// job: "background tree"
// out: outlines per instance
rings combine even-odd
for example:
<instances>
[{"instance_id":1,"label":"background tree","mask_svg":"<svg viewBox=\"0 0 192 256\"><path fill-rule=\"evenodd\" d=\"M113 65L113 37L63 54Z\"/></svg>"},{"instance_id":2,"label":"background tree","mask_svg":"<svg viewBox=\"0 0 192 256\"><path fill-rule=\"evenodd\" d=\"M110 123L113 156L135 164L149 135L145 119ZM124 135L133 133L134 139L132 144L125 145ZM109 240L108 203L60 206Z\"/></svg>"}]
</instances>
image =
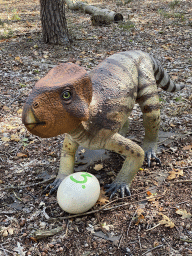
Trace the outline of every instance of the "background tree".
<instances>
[{"instance_id":1,"label":"background tree","mask_svg":"<svg viewBox=\"0 0 192 256\"><path fill-rule=\"evenodd\" d=\"M40 0L40 13L42 26L42 30L43 40L45 43L60 44L65 44L69 43L70 40L68 32L66 19L65 16L65 4L64 0Z\"/></svg>"}]
</instances>

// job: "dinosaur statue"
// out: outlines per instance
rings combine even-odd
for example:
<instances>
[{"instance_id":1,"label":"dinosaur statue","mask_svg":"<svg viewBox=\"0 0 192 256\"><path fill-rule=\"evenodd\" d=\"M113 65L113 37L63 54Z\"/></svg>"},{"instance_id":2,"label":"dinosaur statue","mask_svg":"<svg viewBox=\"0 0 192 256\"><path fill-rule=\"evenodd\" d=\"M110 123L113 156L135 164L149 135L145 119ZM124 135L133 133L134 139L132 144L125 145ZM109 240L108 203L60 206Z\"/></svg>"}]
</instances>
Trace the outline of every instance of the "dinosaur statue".
<instances>
[{"instance_id":1,"label":"dinosaur statue","mask_svg":"<svg viewBox=\"0 0 192 256\"><path fill-rule=\"evenodd\" d=\"M125 160L121 169L116 178L111 184L107 185L107 192L113 197L116 192L120 191L121 198L130 194L130 184L146 157L149 166L150 166L152 157L157 163L161 163L156 154L159 127L160 123L160 107L157 87L161 87L164 91L173 92L183 89L183 85L175 85L170 79L167 73L155 59L147 53L140 51L135 50L117 53L105 59L89 73L84 68L72 63L66 63L58 65L49 71L47 75L36 83L24 106L22 120L24 124L32 134L45 138L52 137L65 133L65 136L61 153L60 166L58 174L54 182L47 187L51 193L55 191L63 179L74 171L75 153L79 145L91 149L107 149L118 153L124 156ZM145 136L142 148L131 140L125 137L128 127L128 118L134 106L135 102L139 103L143 116L143 123L145 130Z\"/></svg>"}]
</instances>

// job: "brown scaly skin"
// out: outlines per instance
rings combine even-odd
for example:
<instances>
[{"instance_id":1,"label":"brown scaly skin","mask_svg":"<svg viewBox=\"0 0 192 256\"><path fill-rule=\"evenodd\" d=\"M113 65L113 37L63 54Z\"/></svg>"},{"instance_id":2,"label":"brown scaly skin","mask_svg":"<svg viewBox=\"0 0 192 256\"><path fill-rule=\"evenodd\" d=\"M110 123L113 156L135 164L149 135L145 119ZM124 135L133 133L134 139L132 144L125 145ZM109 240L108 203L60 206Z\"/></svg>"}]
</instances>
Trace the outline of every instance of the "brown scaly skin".
<instances>
[{"instance_id":1,"label":"brown scaly skin","mask_svg":"<svg viewBox=\"0 0 192 256\"><path fill-rule=\"evenodd\" d=\"M58 175L55 181L46 188L52 188L50 193L56 190L63 179L68 175L73 173L75 157L75 153L79 145L92 149L97 149L101 148L111 150L125 156L125 160L121 170L112 184L107 185L108 189L107 192L111 193L111 198L119 189L122 197L125 195L130 195L129 187L138 170L142 165L145 155L149 166L153 157L160 165L160 161L156 156L157 143L160 120L160 111L159 98L157 92L157 85L165 90L173 92L184 88L178 85L174 85L162 67L151 57L146 53L139 51L130 51L115 54L106 59L102 62L92 71L88 74L83 68L71 63L62 64L54 68L43 78L38 81L28 98L24 106L23 113L23 122L29 131L34 134L41 137L51 137L66 133L61 154L60 166ZM128 118L134 106L135 102L138 102L143 113L143 122L145 129L145 136L143 145L143 149L135 143L124 137L128 128Z\"/></svg>"}]
</instances>

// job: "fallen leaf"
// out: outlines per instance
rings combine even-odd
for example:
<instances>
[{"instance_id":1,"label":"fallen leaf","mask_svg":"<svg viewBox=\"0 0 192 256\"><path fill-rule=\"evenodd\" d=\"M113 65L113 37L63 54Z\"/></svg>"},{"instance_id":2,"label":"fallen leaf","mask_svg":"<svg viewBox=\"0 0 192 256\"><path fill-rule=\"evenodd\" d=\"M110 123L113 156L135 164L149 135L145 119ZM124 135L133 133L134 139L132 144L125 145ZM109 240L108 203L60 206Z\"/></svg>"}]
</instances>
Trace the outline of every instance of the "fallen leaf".
<instances>
[{"instance_id":1,"label":"fallen leaf","mask_svg":"<svg viewBox=\"0 0 192 256\"><path fill-rule=\"evenodd\" d=\"M19 140L20 142L20 137L18 135L14 134L11 135L11 140L14 141L18 142Z\"/></svg>"},{"instance_id":2,"label":"fallen leaf","mask_svg":"<svg viewBox=\"0 0 192 256\"><path fill-rule=\"evenodd\" d=\"M136 221L135 225L138 225L141 221L142 220L146 218L141 214L141 216L140 214L137 218L136 216Z\"/></svg>"},{"instance_id":3,"label":"fallen leaf","mask_svg":"<svg viewBox=\"0 0 192 256\"><path fill-rule=\"evenodd\" d=\"M21 107L17 112L18 114L22 114L23 109L22 111Z\"/></svg>"},{"instance_id":4,"label":"fallen leaf","mask_svg":"<svg viewBox=\"0 0 192 256\"><path fill-rule=\"evenodd\" d=\"M103 228L107 230L108 231L110 231L111 228L115 228L114 227L113 225L107 225L105 221L103 224L101 224Z\"/></svg>"},{"instance_id":5,"label":"fallen leaf","mask_svg":"<svg viewBox=\"0 0 192 256\"><path fill-rule=\"evenodd\" d=\"M187 212L184 208L184 210L180 209L179 208L176 212L177 214L182 215L181 218L184 219L188 219L192 217L192 214Z\"/></svg>"},{"instance_id":6,"label":"fallen leaf","mask_svg":"<svg viewBox=\"0 0 192 256\"><path fill-rule=\"evenodd\" d=\"M103 188L101 188L100 193L99 200L98 198L97 204L101 206L104 205L109 202L109 196L108 198L105 194L105 192Z\"/></svg>"},{"instance_id":7,"label":"fallen leaf","mask_svg":"<svg viewBox=\"0 0 192 256\"><path fill-rule=\"evenodd\" d=\"M183 146L183 150L187 150L191 151L192 149L192 145L188 145L184 147Z\"/></svg>"},{"instance_id":8,"label":"fallen leaf","mask_svg":"<svg viewBox=\"0 0 192 256\"><path fill-rule=\"evenodd\" d=\"M32 27L31 23L27 21L26 20L27 27Z\"/></svg>"},{"instance_id":9,"label":"fallen leaf","mask_svg":"<svg viewBox=\"0 0 192 256\"><path fill-rule=\"evenodd\" d=\"M139 216L145 211L141 208L138 208L137 211L136 211L138 216Z\"/></svg>"},{"instance_id":10,"label":"fallen leaf","mask_svg":"<svg viewBox=\"0 0 192 256\"><path fill-rule=\"evenodd\" d=\"M154 201L153 203L153 207L154 206L157 208L159 208L159 202L158 201Z\"/></svg>"},{"instance_id":11,"label":"fallen leaf","mask_svg":"<svg viewBox=\"0 0 192 256\"><path fill-rule=\"evenodd\" d=\"M163 217L163 219L159 221L159 224L164 225L166 226L164 227L168 227L173 228L175 225L167 216L161 213L157 213Z\"/></svg>"},{"instance_id":12,"label":"fallen leaf","mask_svg":"<svg viewBox=\"0 0 192 256\"><path fill-rule=\"evenodd\" d=\"M8 111L10 111L10 108L6 106L3 106L3 110Z\"/></svg>"},{"instance_id":13,"label":"fallen leaf","mask_svg":"<svg viewBox=\"0 0 192 256\"><path fill-rule=\"evenodd\" d=\"M3 237L7 237L8 236L8 232L9 231L5 230L3 232Z\"/></svg>"},{"instance_id":14,"label":"fallen leaf","mask_svg":"<svg viewBox=\"0 0 192 256\"><path fill-rule=\"evenodd\" d=\"M176 169L172 169L174 170L169 172L169 177L168 175L167 179L170 180L180 177L178 176L183 176L183 170L181 170L177 169L176 171Z\"/></svg>"},{"instance_id":15,"label":"fallen leaf","mask_svg":"<svg viewBox=\"0 0 192 256\"><path fill-rule=\"evenodd\" d=\"M182 160L183 161L176 161L176 165L179 166L179 165L182 166L186 166L187 164L187 162L186 162Z\"/></svg>"},{"instance_id":16,"label":"fallen leaf","mask_svg":"<svg viewBox=\"0 0 192 256\"><path fill-rule=\"evenodd\" d=\"M151 196L153 194L149 191L146 192L148 196Z\"/></svg>"},{"instance_id":17,"label":"fallen leaf","mask_svg":"<svg viewBox=\"0 0 192 256\"><path fill-rule=\"evenodd\" d=\"M15 59L15 61L21 62L21 60L19 56L16 56Z\"/></svg>"},{"instance_id":18,"label":"fallen leaf","mask_svg":"<svg viewBox=\"0 0 192 256\"><path fill-rule=\"evenodd\" d=\"M11 235L13 235L14 231L14 229L12 228L8 228L8 233Z\"/></svg>"},{"instance_id":19,"label":"fallen leaf","mask_svg":"<svg viewBox=\"0 0 192 256\"><path fill-rule=\"evenodd\" d=\"M165 45L160 46L165 49L163 50L167 50L168 52L169 48L169 47Z\"/></svg>"},{"instance_id":20,"label":"fallen leaf","mask_svg":"<svg viewBox=\"0 0 192 256\"><path fill-rule=\"evenodd\" d=\"M145 198L150 202L152 202L156 200L156 196L155 198L154 195L151 195L148 197Z\"/></svg>"},{"instance_id":21,"label":"fallen leaf","mask_svg":"<svg viewBox=\"0 0 192 256\"><path fill-rule=\"evenodd\" d=\"M159 242L158 241L154 241L153 246L154 247L155 247L159 246Z\"/></svg>"},{"instance_id":22,"label":"fallen leaf","mask_svg":"<svg viewBox=\"0 0 192 256\"><path fill-rule=\"evenodd\" d=\"M17 157L27 157L27 155L23 153L19 152L18 154L17 152Z\"/></svg>"},{"instance_id":23,"label":"fallen leaf","mask_svg":"<svg viewBox=\"0 0 192 256\"><path fill-rule=\"evenodd\" d=\"M96 164L93 168L94 170L99 171L103 168L103 164Z\"/></svg>"},{"instance_id":24,"label":"fallen leaf","mask_svg":"<svg viewBox=\"0 0 192 256\"><path fill-rule=\"evenodd\" d=\"M165 56L165 59L171 61L173 61L173 58L169 56Z\"/></svg>"},{"instance_id":25,"label":"fallen leaf","mask_svg":"<svg viewBox=\"0 0 192 256\"><path fill-rule=\"evenodd\" d=\"M11 140L7 137L3 137L0 139L4 142L7 142Z\"/></svg>"}]
</instances>

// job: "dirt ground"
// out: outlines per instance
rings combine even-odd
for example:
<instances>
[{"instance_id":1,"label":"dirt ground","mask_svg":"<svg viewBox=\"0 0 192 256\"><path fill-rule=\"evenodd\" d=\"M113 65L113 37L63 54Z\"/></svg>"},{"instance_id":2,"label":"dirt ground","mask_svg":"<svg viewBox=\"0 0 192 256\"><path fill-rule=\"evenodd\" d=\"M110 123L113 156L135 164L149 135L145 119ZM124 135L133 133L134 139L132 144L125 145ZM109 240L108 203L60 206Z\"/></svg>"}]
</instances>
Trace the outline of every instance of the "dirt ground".
<instances>
[{"instance_id":1,"label":"dirt ground","mask_svg":"<svg viewBox=\"0 0 192 256\"><path fill-rule=\"evenodd\" d=\"M188 0L143 1L139 0L98 2L94 1L88 3L122 13L125 20L121 23L98 27L92 26L89 15L66 9L67 23L73 42L71 46L56 46L44 44L41 37L41 26L39 12L39 1L10 1L2 0L0 8L0 81L1 85L0 104L0 194L0 255L79 255L83 256L94 255L145 255L150 256L165 255L192 255L192 228L191 219L192 209L191 176L192 164L192 93L191 89L192 83L192 2ZM73 217L62 211L56 200L56 194L48 195L43 193L44 188L57 173L63 136L49 139L41 139L28 133L21 122L22 106L35 83L57 64L70 61L83 66L88 71L113 53L133 49L139 49L150 53L157 58L168 71L174 81L186 85L182 91L172 94L159 90L161 109L161 123L158 156L161 160L162 166L154 164L150 169L145 163L134 180L131 187L132 196L122 199L116 197L110 201L103 195L98 203L89 212L82 216ZM122 157L110 152L104 160L98 159L89 164L91 153L89 152L87 157L77 154L77 162L79 157L85 161L84 166L86 170L93 174L99 179L101 186L112 181L120 169L123 161ZM130 117L130 128L127 136L141 145L143 137L142 116L137 104Z\"/></svg>"}]
</instances>

